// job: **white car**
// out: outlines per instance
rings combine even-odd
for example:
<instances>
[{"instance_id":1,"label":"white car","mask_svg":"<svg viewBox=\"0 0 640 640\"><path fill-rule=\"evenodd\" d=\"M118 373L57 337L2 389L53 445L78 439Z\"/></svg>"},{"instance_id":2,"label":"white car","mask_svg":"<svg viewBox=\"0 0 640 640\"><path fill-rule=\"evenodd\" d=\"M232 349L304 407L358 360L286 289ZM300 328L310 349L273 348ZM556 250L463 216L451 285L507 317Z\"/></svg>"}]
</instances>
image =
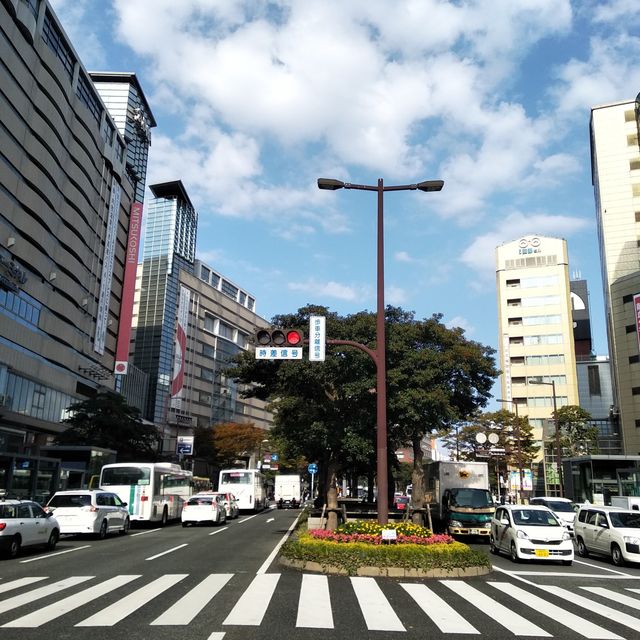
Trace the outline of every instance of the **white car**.
<instances>
[{"instance_id":1,"label":"white car","mask_svg":"<svg viewBox=\"0 0 640 640\"><path fill-rule=\"evenodd\" d=\"M612 507L588 505L580 508L575 525L575 532L578 556L586 557L591 553L611 556L613 563L618 566L622 566L627 562L640 562L640 512Z\"/></svg>"},{"instance_id":2,"label":"white car","mask_svg":"<svg viewBox=\"0 0 640 640\"><path fill-rule=\"evenodd\" d=\"M59 525L55 517L50 513L45 512L40 505L31 501L6 499L0 499L0 549L12 559L18 555L22 547L43 545L49 550L55 549L60 533Z\"/></svg>"},{"instance_id":3,"label":"white car","mask_svg":"<svg viewBox=\"0 0 640 640\"><path fill-rule=\"evenodd\" d=\"M56 492L47 503L45 510L54 513L60 527L60 532L64 534L92 534L103 540L109 533L116 532L126 534L130 527L130 519L126 504L114 493L101 490L68 490Z\"/></svg>"},{"instance_id":4,"label":"white car","mask_svg":"<svg viewBox=\"0 0 640 640\"><path fill-rule=\"evenodd\" d=\"M531 498L530 505L542 505L548 507L573 536L574 533L574 524L576 516L576 511L574 507L574 503L570 500L565 498L544 496Z\"/></svg>"},{"instance_id":5,"label":"white car","mask_svg":"<svg viewBox=\"0 0 640 640\"><path fill-rule=\"evenodd\" d=\"M237 500L233 493L227 493L213 492L212 495L218 496L225 508L226 514L226 519L233 519L238 518L239 514L239 509Z\"/></svg>"},{"instance_id":6,"label":"white car","mask_svg":"<svg viewBox=\"0 0 640 640\"><path fill-rule=\"evenodd\" d=\"M537 505L502 505L497 507L491 523L490 549L493 554L504 552L509 554L513 562L519 562L523 560L560 560L565 565L571 565L574 558L574 549L570 534L559 521L551 510L546 507Z\"/></svg>"},{"instance_id":7,"label":"white car","mask_svg":"<svg viewBox=\"0 0 640 640\"><path fill-rule=\"evenodd\" d=\"M226 522L226 510L219 496L211 493L204 493L195 495L188 499L183 508L181 518L183 527L193 524L197 524L203 522L211 522L215 524L221 524Z\"/></svg>"}]
</instances>

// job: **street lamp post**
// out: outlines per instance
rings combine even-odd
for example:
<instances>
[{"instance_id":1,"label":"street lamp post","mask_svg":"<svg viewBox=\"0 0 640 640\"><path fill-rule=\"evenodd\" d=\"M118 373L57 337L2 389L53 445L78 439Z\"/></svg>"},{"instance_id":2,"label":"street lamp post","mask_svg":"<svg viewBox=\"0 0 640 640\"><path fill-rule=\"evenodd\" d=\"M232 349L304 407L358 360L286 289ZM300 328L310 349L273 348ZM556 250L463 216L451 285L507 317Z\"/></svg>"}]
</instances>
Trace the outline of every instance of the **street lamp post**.
<instances>
[{"instance_id":1,"label":"street lamp post","mask_svg":"<svg viewBox=\"0 0 640 640\"><path fill-rule=\"evenodd\" d=\"M543 385L547 385L552 386L553 412L554 417L555 433L556 460L559 485L560 497L564 497L564 489L562 465L562 457L560 437L560 432L557 411L557 399L555 385L555 381L553 380L549 382L543 381L530 381L530 384Z\"/></svg>"},{"instance_id":2,"label":"street lamp post","mask_svg":"<svg viewBox=\"0 0 640 640\"><path fill-rule=\"evenodd\" d=\"M419 190L427 192L441 190L444 184L443 180L424 181L416 184L389 186L384 186L383 179L379 178L377 186L353 184L334 179L319 178L317 182L319 188L324 190L353 189L377 192L377 306L376 329L376 349L371 354L376 366L376 385L377 397L376 401L377 421L376 435L377 457L377 480L378 492L377 499L378 521L382 525L388 523L387 440L386 393L385 311L384 298L384 235L383 212L383 195L385 191Z\"/></svg>"},{"instance_id":3,"label":"street lamp post","mask_svg":"<svg viewBox=\"0 0 640 640\"><path fill-rule=\"evenodd\" d=\"M519 473L519 484L520 490L517 496L517 501L520 502L524 488L522 457L521 441L519 420L518 405L513 400L495 399L501 403L508 403L515 408L516 424L517 461Z\"/></svg>"}]
</instances>

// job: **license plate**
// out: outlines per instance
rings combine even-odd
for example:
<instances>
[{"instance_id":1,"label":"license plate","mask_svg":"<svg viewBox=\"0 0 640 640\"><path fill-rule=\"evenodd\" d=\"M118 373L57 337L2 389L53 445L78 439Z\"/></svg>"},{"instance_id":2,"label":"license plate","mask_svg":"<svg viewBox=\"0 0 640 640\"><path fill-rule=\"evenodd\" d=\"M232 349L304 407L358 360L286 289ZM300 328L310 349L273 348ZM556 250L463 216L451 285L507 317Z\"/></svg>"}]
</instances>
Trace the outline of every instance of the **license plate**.
<instances>
[{"instance_id":1,"label":"license plate","mask_svg":"<svg viewBox=\"0 0 640 640\"><path fill-rule=\"evenodd\" d=\"M479 535L480 533L478 529L470 529L470 535Z\"/></svg>"},{"instance_id":2,"label":"license plate","mask_svg":"<svg viewBox=\"0 0 640 640\"><path fill-rule=\"evenodd\" d=\"M549 557L549 550L545 549L536 549L535 552L535 556L540 557Z\"/></svg>"}]
</instances>

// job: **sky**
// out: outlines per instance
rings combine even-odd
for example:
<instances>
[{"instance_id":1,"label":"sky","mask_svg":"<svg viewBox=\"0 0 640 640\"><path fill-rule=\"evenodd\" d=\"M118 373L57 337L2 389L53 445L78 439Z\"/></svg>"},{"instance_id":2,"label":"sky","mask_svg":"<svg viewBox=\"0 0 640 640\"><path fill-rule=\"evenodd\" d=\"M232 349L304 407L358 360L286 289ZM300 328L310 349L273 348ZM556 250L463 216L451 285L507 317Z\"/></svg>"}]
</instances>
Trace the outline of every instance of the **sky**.
<instances>
[{"instance_id":1,"label":"sky","mask_svg":"<svg viewBox=\"0 0 640 640\"><path fill-rule=\"evenodd\" d=\"M153 131L146 185L181 179L199 215L197 256L255 297L257 313L266 319L316 303L342 315L376 309L377 193L353 190L321 191L316 187L319 176L375 186L381 177L387 186L443 179L442 192L398 191L384 194L385 302L413 312L418 320L439 312L447 325L463 327L467 338L498 349L495 248L529 233L567 239L571 276L588 280L595 352L605 356L607 349L589 148L590 107L634 98L640 90L640 1L628 0L188 0L50 0L87 70L136 72L157 123Z\"/></svg>"}]
</instances>

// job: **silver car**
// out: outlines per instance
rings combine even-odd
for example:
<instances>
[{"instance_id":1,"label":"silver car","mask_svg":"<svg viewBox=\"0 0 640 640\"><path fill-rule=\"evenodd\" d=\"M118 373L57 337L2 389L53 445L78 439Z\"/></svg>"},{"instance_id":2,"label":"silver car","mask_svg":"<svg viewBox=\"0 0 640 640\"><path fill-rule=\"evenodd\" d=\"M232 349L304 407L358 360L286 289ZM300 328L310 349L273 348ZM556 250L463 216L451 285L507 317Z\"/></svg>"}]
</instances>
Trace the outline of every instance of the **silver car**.
<instances>
[{"instance_id":1,"label":"silver car","mask_svg":"<svg viewBox=\"0 0 640 640\"><path fill-rule=\"evenodd\" d=\"M39 504L31 501L6 499L0 499L0 550L12 558L18 555L22 547L42 545L51 550L55 549L60 533L59 525L55 517L50 513L45 512Z\"/></svg>"},{"instance_id":2,"label":"silver car","mask_svg":"<svg viewBox=\"0 0 640 640\"><path fill-rule=\"evenodd\" d=\"M211 493L204 493L192 496L184 505L181 516L182 526L185 527L191 524L197 524L203 522L211 522L215 524L221 524L226 522L226 509L219 496Z\"/></svg>"}]
</instances>

